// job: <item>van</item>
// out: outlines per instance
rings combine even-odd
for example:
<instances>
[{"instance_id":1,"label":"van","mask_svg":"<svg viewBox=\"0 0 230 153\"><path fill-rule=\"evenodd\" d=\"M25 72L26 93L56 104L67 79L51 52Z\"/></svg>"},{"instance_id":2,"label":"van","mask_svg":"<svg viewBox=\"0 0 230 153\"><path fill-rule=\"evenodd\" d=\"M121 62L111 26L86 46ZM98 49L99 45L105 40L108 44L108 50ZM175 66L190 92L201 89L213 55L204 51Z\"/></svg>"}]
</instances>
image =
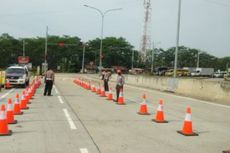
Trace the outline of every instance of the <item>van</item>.
<instances>
[{"instance_id":1,"label":"van","mask_svg":"<svg viewBox=\"0 0 230 153\"><path fill-rule=\"evenodd\" d=\"M6 79L8 79L8 80L11 86L12 85L26 87L29 85L30 75L28 70L26 66L11 66L7 68L5 72L6 73L5 76L6 74Z\"/></svg>"}]
</instances>

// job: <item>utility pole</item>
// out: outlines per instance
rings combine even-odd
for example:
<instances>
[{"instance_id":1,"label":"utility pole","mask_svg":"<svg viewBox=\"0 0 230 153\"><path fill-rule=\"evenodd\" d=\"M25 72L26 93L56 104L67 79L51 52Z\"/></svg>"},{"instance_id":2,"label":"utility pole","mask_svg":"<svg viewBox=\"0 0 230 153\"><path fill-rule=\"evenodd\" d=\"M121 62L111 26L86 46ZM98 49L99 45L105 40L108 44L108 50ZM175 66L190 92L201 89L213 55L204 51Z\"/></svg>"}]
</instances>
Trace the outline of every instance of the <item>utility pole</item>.
<instances>
[{"instance_id":1,"label":"utility pole","mask_svg":"<svg viewBox=\"0 0 230 153\"><path fill-rule=\"evenodd\" d=\"M23 57L25 57L25 40L23 40Z\"/></svg>"},{"instance_id":2,"label":"utility pole","mask_svg":"<svg viewBox=\"0 0 230 153\"><path fill-rule=\"evenodd\" d=\"M85 54L85 49L86 45L87 44L83 43L83 50L82 63L82 73L84 73L84 68Z\"/></svg>"},{"instance_id":3,"label":"utility pole","mask_svg":"<svg viewBox=\"0 0 230 153\"><path fill-rule=\"evenodd\" d=\"M154 59L155 50L154 41L152 45L153 48L152 49L151 62L151 73L153 73Z\"/></svg>"},{"instance_id":4,"label":"utility pole","mask_svg":"<svg viewBox=\"0 0 230 153\"><path fill-rule=\"evenodd\" d=\"M197 68L199 68L200 55L201 53L198 49L197 58Z\"/></svg>"},{"instance_id":5,"label":"utility pole","mask_svg":"<svg viewBox=\"0 0 230 153\"><path fill-rule=\"evenodd\" d=\"M134 50L132 50L132 65L131 67L133 70L134 66Z\"/></svg>"},{"instance_id":6,"label":"utility pole","mask_svg":"<svg viewBox=\"0 0 230 153\"><path fill-rule=\"evenodd\" d=\"M180 31L180 25L181 11L181 0L179 0L178 7L178 16L177 27L177 31L176 46L175 56L174 65L174 75L173 75L175 79L176 77L177 68L178 56L178 51L179 45Z\"/></svg>"},{"instance_id":7,"label":"utility pole","mask_svg":"<svg viewBox=\"0 0 230 153\"><path fill-rule=\"evenodd\" d=\"M48 39L48 26L46 26L46 32L45 45L45 62L47 65L47 53Z\"/></svg>"},{"instance_id":8,"label":"utility pole","mask_svg":"<svg viewBox=\"0 0 230 153\"><path fill-rule=\"evenodd\" d=\"M46 26L46 32L45 45L45 55L44 68L44 72L48 71L47 70L48 63L47 62L47 54L48 40L48 26Z\"/></svg>"}]
</instances>

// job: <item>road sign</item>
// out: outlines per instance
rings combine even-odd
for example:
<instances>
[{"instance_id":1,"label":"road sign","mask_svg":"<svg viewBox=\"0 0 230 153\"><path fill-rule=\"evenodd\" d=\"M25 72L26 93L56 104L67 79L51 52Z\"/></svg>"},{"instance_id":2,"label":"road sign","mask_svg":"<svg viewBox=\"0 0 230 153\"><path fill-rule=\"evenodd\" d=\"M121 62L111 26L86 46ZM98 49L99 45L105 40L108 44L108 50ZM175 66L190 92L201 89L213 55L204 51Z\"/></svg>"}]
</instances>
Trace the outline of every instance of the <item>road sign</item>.
<instances>
[{"instance_id":1,"label":"road sign","mask_svg":"<svg viewBox=\"0 0 230 153\"><path fill-rule=\"evenodd\" d=\"M19 56L18 59L18 63L21 64L28 64L29 62L29 57L27 56Z\"/></svg>"}]
</instances>

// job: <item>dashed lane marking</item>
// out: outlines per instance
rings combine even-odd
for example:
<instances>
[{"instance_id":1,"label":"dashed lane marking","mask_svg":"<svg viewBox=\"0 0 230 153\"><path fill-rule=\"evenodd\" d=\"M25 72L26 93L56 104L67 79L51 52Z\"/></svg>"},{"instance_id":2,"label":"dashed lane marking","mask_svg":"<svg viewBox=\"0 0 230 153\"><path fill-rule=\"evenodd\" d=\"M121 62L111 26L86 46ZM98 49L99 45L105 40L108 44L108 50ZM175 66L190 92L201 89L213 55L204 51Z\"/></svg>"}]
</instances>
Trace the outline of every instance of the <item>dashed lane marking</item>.
<instances>
[{"instance_id":1,"label":"dashed lane marking","mask_svg":"<svg viewBox=\"0 0 230 153\"><path fill-rule=\"evenodd\" d=\"M77 128L72 119L67 109L63 109L65 115L70 126L71 131L72 130L76 130Z\"/></svg>"},{"instance_id":2,"label":"dashed lane marking","mask_svg":"<svg viewBox=\"0 0 230 153\"><path fill-rule=\"evenodd\" d=\"M12 89L10 90L6 93L0 97L0 99L2 99L6 97L12 92L16 89Z\"/></svg>"},{"instance_id":3,"label":"dashed lane marking","mask_svg":"<svg viewBox=\"0 0 230 153\"><path fill-rule=\"evenodd\" d=\"M59 93L57 89L55 85L54 87L56 94L60 94Z\"/></svg>"},{"instance_id":4,"label":"dashed lane marking","mask_svg":"<svg viewBox=\"0 0 230 153\"><path fill-rule=\"evenodd\" d=\"M64 102L61 97L62 96L58 96L59 102L62 104L64 104Z\"/></svg>"},{"instance_id":5,"label":"dashed lane marking","mask_svg":"<svg viewBox=\"0 0 230 153\"><path fill-rule=\"evenodd\" d=\"M88 149L86 148L80 148L80 152L83 153L88 153Z\"/></svg>"}]
</instances>

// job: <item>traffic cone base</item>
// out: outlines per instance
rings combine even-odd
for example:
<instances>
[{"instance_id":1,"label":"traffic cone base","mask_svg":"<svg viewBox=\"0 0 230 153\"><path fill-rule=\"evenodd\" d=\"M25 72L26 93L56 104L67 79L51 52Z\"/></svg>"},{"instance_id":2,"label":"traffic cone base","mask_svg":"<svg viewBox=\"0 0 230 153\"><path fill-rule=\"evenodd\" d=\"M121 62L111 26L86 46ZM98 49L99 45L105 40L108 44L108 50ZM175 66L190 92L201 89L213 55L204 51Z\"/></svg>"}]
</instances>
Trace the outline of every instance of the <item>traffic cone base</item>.
<instances>
[{"instance_id":1,"label":"traffic cone base","mask_svg":"<svg viewBox=\"0 0 230 153\"><path fill-rule=\"evenodd\" d=\"M186 136L198 136L198 134L193 132L188 134L183 132L184 131L177 131L178 133L183 135Z\"/></svg>"},{"instance_id":2,"label":"traffic cone base","mask_svg":"<svg viewBox=\"0 0 230 153\"><path fill-rule=\"evenodd\" d=\"M112 94L109 94L106 100L110 101L114 99L113 98Z\"/></svg>"},{"instance_id":3,"label":"traffic cone base","mask_svg":"<svg viewBox=\"0 0 230 153\"><path fill-rule=\"evenodd\" d=\"M23 115L23 112L18 112L20 113L14 113L14 115Z\"/></svg>"},{"instance_id":4,"label":"traffic cone base","mask_svg":"<svg viewBox=\"0 0 230 153\"><path fill-rule=\"evenodd\" d=\"M146 112L136 112L140 115L150 115L150 113Z\"/></svg>"},{"instance_id":5,"label":"traffic cone base","mask_svg":"<svg viewBox=\"0 0 230 153\"><path fill-rule=\"evenodd\" d=\"M153 119L152 120L153 122L160 123L168 123L168 121L164 120L165 121L160 121Z\"/></svg>"},{"instance_id":6,"label":"traffic cone base","mask_svg":"<svg viewBox=\"0 0 230 153\"><path fill-rule=\"evenodd\" d=\"M19 122L16 120L12 121L14 122L10 122L7 124L17 124Z\"/></svg>"},{"instance_id":7,"label":"traffic cone base","mask_svg":"<svg viewBox=\"0 0 230 153\"><path fill-rule=\"evenodd\" d=\"M120 105L127 105L123 102L124 103L118 103L118 102L115 104Z\"/></svg>"},{"instance_id":8,"label":"traffic cone base","mask_svg":"<svg viewBox=\"0 0 230 153\"><path fill-rule=\"evenodd\" d=\"M20 109L24 110L28 110L30 108L28 107L25 107Z\"/></svg>"},{"instance_id":9,"label":"traffic cone base","mask_svg":"<svg viewBox=\"0 0 230 153\"><path fill-rule=\"evenodd\" d=\"M12 131L10 130L8 130L8 133L2 134L0 132L0 136L11 136L12 135Z\"/></svg>"}]
</instances>

